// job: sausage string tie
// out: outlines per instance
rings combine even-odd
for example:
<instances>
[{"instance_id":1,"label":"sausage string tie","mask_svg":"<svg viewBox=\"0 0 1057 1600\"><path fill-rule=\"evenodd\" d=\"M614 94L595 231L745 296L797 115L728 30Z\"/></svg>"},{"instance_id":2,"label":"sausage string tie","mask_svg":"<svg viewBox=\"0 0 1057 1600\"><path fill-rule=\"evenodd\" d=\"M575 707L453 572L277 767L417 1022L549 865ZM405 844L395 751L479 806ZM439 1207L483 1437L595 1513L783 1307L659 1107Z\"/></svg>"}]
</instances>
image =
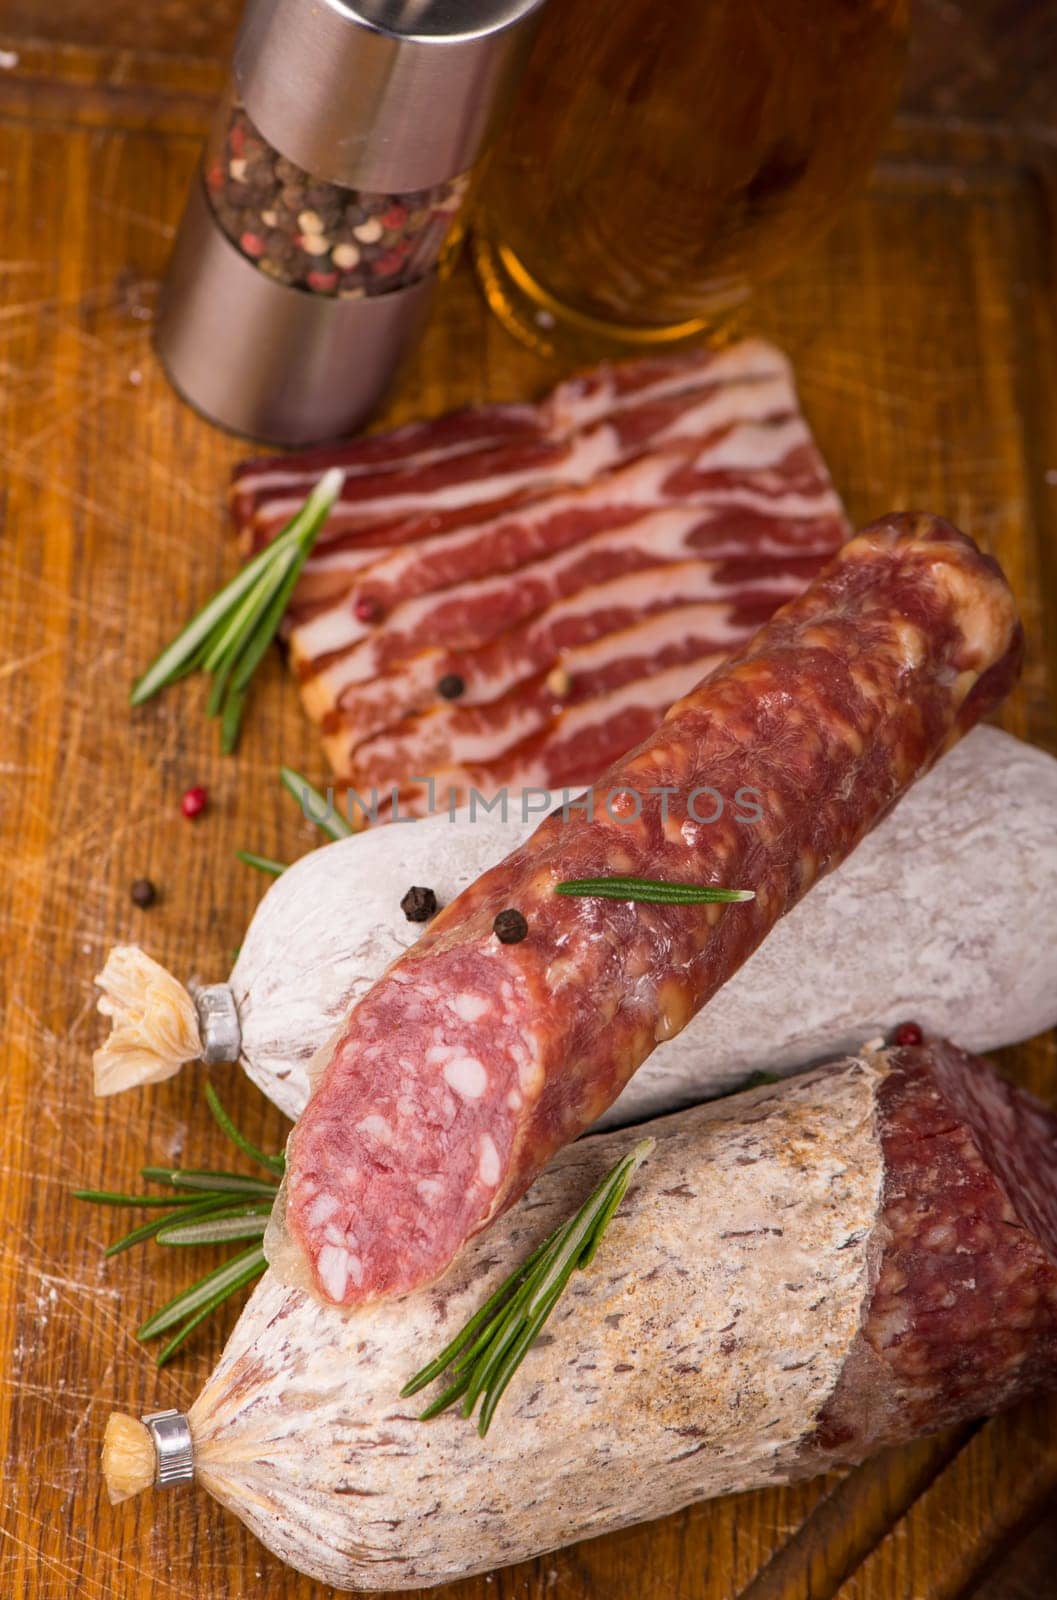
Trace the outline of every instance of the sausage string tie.
<instances>
[{"instance_id":1,"label":"sausage string tie","mask_svg":"<svg viewBox=\"0 0 1057 1600\"><path fill-rule=\"evenodd\" d=\"M432 1419L462 1399L462 1417L470 1419L479 1399L483 1401L477 1424L479 1436L486 1436L500 1399L560 1299L574 1271L588 1267L635 1171L651 1152L656 1141L648 1138L637 1143L609 1172L572 1218L547 1237L493 1294L438 1356L413 1376L401 1392L401 1398L410 1397L447 1372L451 1382L420 1414L420 1420Z\"/></svg>"},{"instance_id":2,"label":"sausage string tie","mask_svg":"<svg viewBox=\"0 0 1057 1600\"><path fill-rule=\"evenodd\" d=\"M207 707L208 715L220 718L222 750L230 754L236 746L250 681L272 642L304 563L342 488L345 472L336 468L326 472L282 532L206 604L135 682L129 700L136 707L179 679L200 670L213 677Z\"/></svg>"},{"instance_id":3,"label":"sausage string tie","mask_svg":"<svg viewBox=\"0 0 1057 1600\"><path fill-rule=\"evenodd\" d=\"M153 1237L159 1245L200 1246L250 1239L255 1242L189 1286L150 1316L135 1333L138 1339L148 1341L176 1329L157 1357L158 1367L166 1364L199 1324L231 1296L258 1278L267 1266L261 1241L278 1191L278 1181L285 1169L284 1156L265 1154L235 1127L210 1084L206 1089L206 1100L217 1124L242 1153L269 1172L269 1181L238 1173L148 1166L141 1169L141 1176L148 1182L169 1186L173 1194L130 1194L96 1190L74 1190L74 1198L118 1208L166 1208L164 1214L145 1222L108 1246L104 1255L109 1258Z\"/></svg>"}]
</instances>

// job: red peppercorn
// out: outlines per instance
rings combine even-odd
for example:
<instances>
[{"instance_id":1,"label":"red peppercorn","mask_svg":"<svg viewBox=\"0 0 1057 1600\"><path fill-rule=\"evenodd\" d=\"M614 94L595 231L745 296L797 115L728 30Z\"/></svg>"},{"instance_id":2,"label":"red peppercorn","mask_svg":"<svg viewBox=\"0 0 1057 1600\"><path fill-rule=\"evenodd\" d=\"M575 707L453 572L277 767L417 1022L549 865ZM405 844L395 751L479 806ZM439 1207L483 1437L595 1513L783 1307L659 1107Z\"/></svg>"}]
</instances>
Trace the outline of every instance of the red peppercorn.
<instances>
[{"instance_id":1,"label":"red peppercorn","mask_svg":"<svg viewBox=\"0 0 1057 1600\"><path fill-rule=\"evenodd\" d=\"M406 252L402 252L394 248L377 257L371 264L371 272L377 277L392 275L399 271L404 263Z\"/></svg>"},{"instance_id":2,"label":"red peppercorn","mask_svg":"<svg viewBox=\"0 0 1057 1600\"><path fill-rule=\"evenodd\" d=\"M258 258L263 255L265 248L265 241L258 235L246 230L239 238L239 245L244 254L253 258Z\"/></svg>"},{"instance_id":3,"label":"red peppercorn","mask_svg":"<svg viewBox=\"0 0 1057 1600\"><path fill-rule=\"evenodd\" d=\"M339 279L338 272L311 271L306 276L306 283L314 292L327 293L333 291L337 286Z\"/></svg>"},{"instance_id":4,"label":"red peppercorn","mask_svg":"<svg viewBox=\"0 0 1057 1600\"><path fill-rule=\"evenodd\" d=\"M181 812L185 818L192 819L201 814L206 808L208 801L208 796L206 788L202 786L194 786L185 791L181 799Z\"/></svg>"},{"instance_id":5,"label":"red peppercorn","mask_svg":"<svg viewBox=\"0 0 1057 1600\"><path fill-rule=\"evenodd\" d=\"M206 184L211 193L218 193L224 188L225 176L220 164L215 162L208 167L206 175Z\"/></svg>"},{"instance_id":6,"label":"red peppercorn","mask_svg":"<svg viewBox=\"0 0 1057 1600\"><path fill-rule=\"evenodd\" d=\"M912 1047L922 1044L924 1036L922 1028L915 1022L910 1021L902 1024L894 1031L894 1042L897 1047Z\"/></svg>"},{"instance_id":7,"label":"red peppercorn","mask_svg":"<svg viewBox=\"0 0 1057 1600\"><path fill-rule=\"evenodd\" d=\"M237 121L233 121L229 128L227 138L228 146L232 154L238 157L244 155L245 147L246 131L244 125Z\"/></svg>"},{"instance_id":8,"label":"red peppercorn","mask_svg":"<svg viewBox=\"0 0 1057 1600\"><path fill-rule=\"evenodd\" d=\"M354 614L357 620L365 624L371 624L377 621L381 614L381 608L378 601L371 596L363 595L356 599L354 606Z\"/></svg>"},{"instance_id":9,"label":"red peppercorn","mask_svg":"<svg viewBox=\"0 0 1057 1600\"><path fill-rule=\"evenodd\" d=\"M379 220L385 229L394 230L401 228L407 220L407 210L397 203L383 213Z\"/></svg>"}]
</instances>

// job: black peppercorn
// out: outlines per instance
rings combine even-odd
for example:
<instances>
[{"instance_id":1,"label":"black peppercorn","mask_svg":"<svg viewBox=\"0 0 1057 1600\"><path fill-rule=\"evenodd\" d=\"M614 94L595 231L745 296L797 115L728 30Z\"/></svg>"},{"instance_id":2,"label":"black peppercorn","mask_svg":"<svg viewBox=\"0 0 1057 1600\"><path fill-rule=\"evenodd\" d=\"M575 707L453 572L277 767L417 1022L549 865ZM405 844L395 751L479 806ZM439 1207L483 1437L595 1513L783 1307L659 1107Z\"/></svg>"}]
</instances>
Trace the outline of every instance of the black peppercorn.
<instances>
[{"instance_id":1,"label":"black peppercorn","mask_svg":"<svg viewBox=\"0 0 1057 1600\"><path fill-rule=\"evenodd\" d=\"M528 935L528 925L523 913L513 908L509 908L498 913L494 920L493 931L502 944L512 944L520 942Z\"/></svg>"},{"instance_id":2,"label":"black peppercorn","mask_svg":"<svg viewBox=\"0 0 1057 1600\"><path fill-rule=\"evenodd\" d=\"M412 886L402 898L400 904L406 918L411 922L428 922L438 911L438 903L434 891L429 887Z\"/></svg>"},{"instance_id":3,"label":"black peppercorn","mask_svg":"<svg viewBox=\"0 0 1057 1600\"><path fill-rule=\"evenodd\" d=\"M155 886L151 880L145 877L136 879L132 884L130 890L130 896L133 903L139 908L146 909L153 905L157 897L157 892Z\"/></svg>"},{"instance_id":4,"label":"black peppercorn","mask_svg":"<svg viewBox=\"0 0 1057 1600\"><path fill-rule=\"evenodd\" d=\"M442 676L436 686L438 694L449 701L459 698L465 691L465 684L463 679L455 673L449 673Z\"/></svg>"}]
</instances>

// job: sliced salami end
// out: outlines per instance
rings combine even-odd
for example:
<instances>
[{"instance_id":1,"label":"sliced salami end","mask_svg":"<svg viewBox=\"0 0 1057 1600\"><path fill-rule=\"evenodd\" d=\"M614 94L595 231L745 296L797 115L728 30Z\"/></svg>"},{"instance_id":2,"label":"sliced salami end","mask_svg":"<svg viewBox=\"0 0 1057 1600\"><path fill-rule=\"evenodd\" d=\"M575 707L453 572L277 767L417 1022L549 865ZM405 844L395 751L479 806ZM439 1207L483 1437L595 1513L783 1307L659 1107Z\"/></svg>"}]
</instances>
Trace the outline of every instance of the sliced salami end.
<instances>
[{"instance_id":1,"label":"sliced salami end","mask_svg":"<svg viewBox=\"0 0 1057 1600\"><path fill-rule=\"evenodd\" d=\"M891 1069L878 1091L877 1106L885 1175L878 1236L885 1244L858 1343L823 1419L818 1444L844 1458L857 1459L869 1450L1000 1408L1052 1384L1057 1364L1057 1118L983 1062L944 1042L888 1052Z\"/></svg>"}]
</instances>

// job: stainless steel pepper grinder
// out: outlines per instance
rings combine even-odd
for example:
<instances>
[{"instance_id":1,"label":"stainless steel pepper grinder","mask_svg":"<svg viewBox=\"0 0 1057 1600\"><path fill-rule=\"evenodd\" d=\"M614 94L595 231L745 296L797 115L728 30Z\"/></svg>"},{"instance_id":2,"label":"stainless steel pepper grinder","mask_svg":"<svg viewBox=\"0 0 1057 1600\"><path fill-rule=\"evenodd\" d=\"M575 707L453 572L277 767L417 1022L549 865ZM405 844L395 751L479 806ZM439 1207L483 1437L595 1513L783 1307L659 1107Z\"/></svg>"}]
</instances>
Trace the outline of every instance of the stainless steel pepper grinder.
<instances>
[{"instance_id":1,"label":"stainless steel pepper grinder","mask_svg":"<svg viewBox=\"0 0 1057 1600\"><path fill-rule=\"evenodd\" d=\"M231 79L188 200L163 288L155 347L176 389L207 417L241 434L292 445L336 438L358 427L378 404L423 326L439 272L458 246L472 168L502 117L545 0L250 0L236 45Z\"/></svg>"}]
</instances>

